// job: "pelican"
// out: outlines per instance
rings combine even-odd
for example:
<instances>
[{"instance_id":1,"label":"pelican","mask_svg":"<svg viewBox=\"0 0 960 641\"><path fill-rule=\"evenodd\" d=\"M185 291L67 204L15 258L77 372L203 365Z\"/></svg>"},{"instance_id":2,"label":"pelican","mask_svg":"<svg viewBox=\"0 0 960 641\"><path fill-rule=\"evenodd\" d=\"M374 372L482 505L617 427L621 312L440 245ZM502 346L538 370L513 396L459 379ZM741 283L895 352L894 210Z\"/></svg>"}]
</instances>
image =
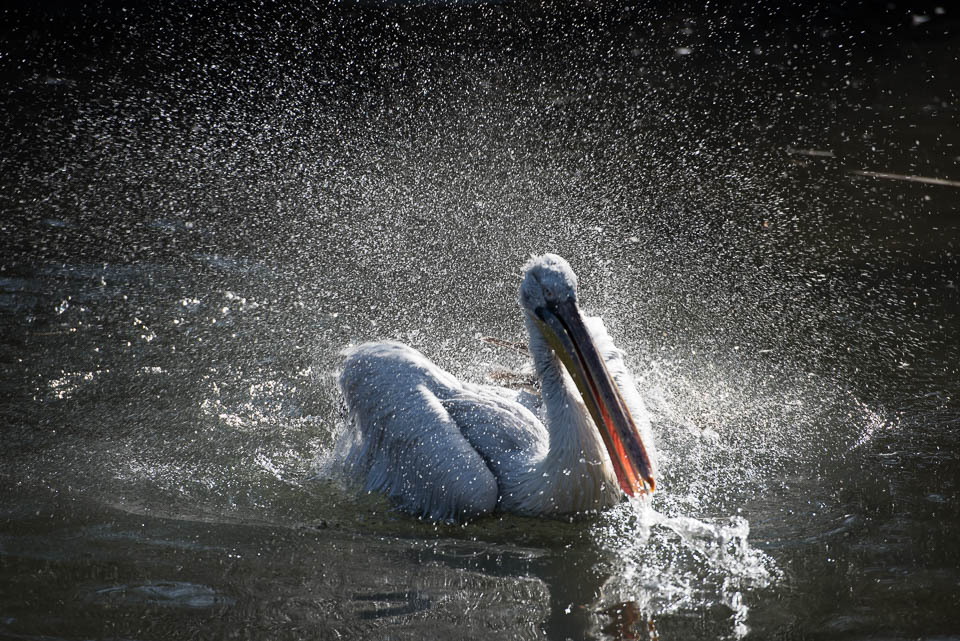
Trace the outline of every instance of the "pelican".
<instances>
[{"instance_id":1,"label":"pelican","mask_svg":"<svg viewBox=\"0 0 960 641\"><path fill-rule=\"evenodd\" d=\"M653 450L647 413L619 349L614 346L601 319L583 316L577 301L577 276L564 258L550 254L530 258L524 268L518 299L523 313L540 393L462 382L409 346L395 342L375 342L347 348L338 382L347 410L343 466L369 490L386 494L401 510L436 520L463 521L497 512L550 517L601 510L631 496L653 492L655 487Z\"/></svg>"}]
</instances>

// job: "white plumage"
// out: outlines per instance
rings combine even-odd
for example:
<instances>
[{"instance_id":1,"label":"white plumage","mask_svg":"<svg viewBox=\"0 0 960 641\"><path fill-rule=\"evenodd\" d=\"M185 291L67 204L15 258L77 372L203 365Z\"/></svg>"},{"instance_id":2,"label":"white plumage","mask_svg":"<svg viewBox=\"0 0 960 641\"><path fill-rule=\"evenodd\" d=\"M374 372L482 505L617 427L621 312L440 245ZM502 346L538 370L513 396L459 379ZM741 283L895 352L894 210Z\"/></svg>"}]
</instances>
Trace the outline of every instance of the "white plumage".
<instances>
[{"instance_id":1,"label":"white plumage","mask_svg":"<svg viewBox=\"0 0 960 641\"><path fill-rule=\"evenodd\" d=\"M572 343L552 332L555 319L580 315L576 303L576 276L564 259L548 254L528 261L518 298L523 309L541 396L505 388L461 382L409 346L394 342L368 343L347 349L339 383L348 411L347 444L344 467L370 490L386 493L402 510L440 520L463 520L499 511L539 516L559 515L603 509L619 501L624 492L653 490L649 419L621 353L613 344L601 319L579 317L589 337L576 339L576 328L562 327L575 337ZM631 440L631 429L639 442L632 455L618 455L615 447L605 443L613 424L606 416L626 412L628 427L620 427L620 437ZM576 365L583 349L594 349L604 364L594 368L599 375ZM605 396L591 376L602 378L605 371L617 390ZM617 479L631 464L639 481L632 484Z\"/></svg>"}]
</instances>

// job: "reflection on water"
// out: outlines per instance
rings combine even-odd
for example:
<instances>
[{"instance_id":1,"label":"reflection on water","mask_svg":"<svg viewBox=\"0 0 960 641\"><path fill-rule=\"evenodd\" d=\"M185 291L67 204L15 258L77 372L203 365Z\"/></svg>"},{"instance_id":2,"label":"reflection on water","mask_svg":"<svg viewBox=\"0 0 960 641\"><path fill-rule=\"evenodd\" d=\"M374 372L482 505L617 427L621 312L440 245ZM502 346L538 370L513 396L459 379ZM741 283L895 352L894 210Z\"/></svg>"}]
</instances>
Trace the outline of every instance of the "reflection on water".
<instances>
[{"instance_id":1,"label":"reflection on water","mask_svg":"<svg viewBox=\"0 0 960 641\"><path fill-rule=\"evenodd\" d=\"M231 637L242 631L269 638L941 638L958 630L958 310L955 189L946 183L893 180L863 171L957 180L956 43L954 10L800 11L669 11L641 6L624 11L550 11L506 5L351 7L321 12L271 5L229 14L206 4L182 15L151 6L113 12L108 2L97 9L15 10L4 23L3 80L0 281L0 636L29 639ZM397 513L382 499L315 474L333 446L342 420L334 378L341 347L374 337L406 340L457 375L480 382L496 367L519 368L523 358L480 341L481 336L523 337L515 297L519 267L529 252L565 254L581 276L582 298L627 352L658 432L663 480L652 504L630 503L573 523L500 516L461 526L429 523Z\"/></svg>"}]
</instances>

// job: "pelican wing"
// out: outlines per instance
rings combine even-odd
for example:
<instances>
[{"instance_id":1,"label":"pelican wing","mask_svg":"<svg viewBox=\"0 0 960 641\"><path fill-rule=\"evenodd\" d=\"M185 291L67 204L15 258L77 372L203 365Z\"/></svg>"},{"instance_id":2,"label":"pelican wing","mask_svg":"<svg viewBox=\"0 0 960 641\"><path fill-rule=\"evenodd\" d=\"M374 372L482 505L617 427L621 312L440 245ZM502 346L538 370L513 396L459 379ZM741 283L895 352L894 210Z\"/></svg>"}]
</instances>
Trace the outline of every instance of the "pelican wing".
<instances>
[{"instance_id":1,"label":"pelican wing","mask_svg":"<svg viewBox=\"0 0 960 641\"><path fill-rule=\"evenodd\" d=\"M490 513L496 508L498 494L497 481L484 459L464 436L442 401L461 392L462 385L415 350L399 343L363 344L348 351L339 380L349 413L348 434L354 439L345 460L345 468L363 482L367 490L384 492L404 510L442 520L463 519Z\"/></svg>"},{"instance_id":2,"label":"pelican wing","mask_svg":"<svg viewBox=\"0 0 960 641\"><path fill-rule=\"evenodd\" d=\"M464 436L482 457L497 479L499 494L499 508L506 511L527 512L526 503L542 478L537 472L537 466L549 453L549 434L539 419L509 389L485 387L467 388L452 398L443 399L443 405Z\"/></svg>"}]
</instances>

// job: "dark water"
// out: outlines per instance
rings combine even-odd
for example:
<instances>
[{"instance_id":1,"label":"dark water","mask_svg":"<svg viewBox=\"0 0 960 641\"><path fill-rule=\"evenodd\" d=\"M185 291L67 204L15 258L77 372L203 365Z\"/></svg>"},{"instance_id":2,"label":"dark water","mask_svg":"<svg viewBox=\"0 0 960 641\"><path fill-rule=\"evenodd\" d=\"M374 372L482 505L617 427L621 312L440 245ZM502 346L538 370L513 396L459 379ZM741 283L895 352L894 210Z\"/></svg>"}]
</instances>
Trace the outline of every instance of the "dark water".
<instances>
[{"instance_id":1,"label":"dark water","mask_svg":"<svg viewBox=\"0 0 960 641\"><path fill-rule=\"evenodd\" d=\"M720 8L401 4L296 8L265 4L230 10L208 4L106 5L7 8L0 23L0 208L0 369L0 637L17 639L306 638L960 639L960 321L960 186L960 15L950 3L852 4L814 10L767 5ZM629 356L652 414L664 465L652 509L626 504L595 518L567 523L500 516L460 527L418 521L329 477L325 468L341 425L334 376L341 347L370 338L405 339L460 376L482 381L493 366L518 367L518 357L478 341L481 335L522 338L514 290L529 252L563 253L579 272L586 308L602 315Z\"/></svg>"}]
</instances>

